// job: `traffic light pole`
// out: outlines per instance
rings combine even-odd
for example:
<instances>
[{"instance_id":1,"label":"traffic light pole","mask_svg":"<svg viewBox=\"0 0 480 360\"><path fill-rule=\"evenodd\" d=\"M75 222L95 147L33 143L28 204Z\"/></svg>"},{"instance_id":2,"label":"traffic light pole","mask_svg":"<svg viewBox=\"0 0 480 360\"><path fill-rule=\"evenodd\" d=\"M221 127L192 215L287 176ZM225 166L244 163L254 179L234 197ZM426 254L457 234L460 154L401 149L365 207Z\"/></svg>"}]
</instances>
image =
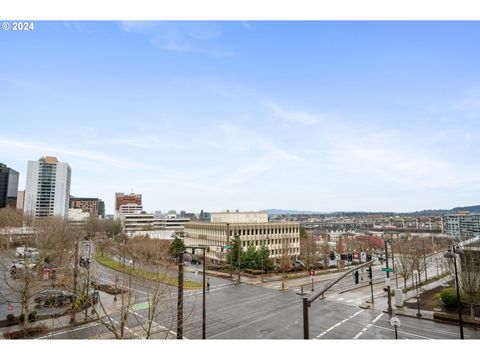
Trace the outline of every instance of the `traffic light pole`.
<instances>
[{"instance_id":1,"label":"traffic light pole","mask_svg":"<svg viewBox=\"0 0 480 360\"><path fill-rule=\"evenodd\" d=\"M386 239L384 242L385 248L386 267L387 269L386 273L387 283L387 287L388 295L387 293L388 305L388 312L391 316L392 312L391 295L390 297L391 291L390 283L389 278L390 280L389 274L389 270L388 251L388 247Z\"/></svg>"},{"instance_id":2,"label":"traffic light pole","mask_svg":"<svg viewBox=\"0 0 480 360\"><path fill-rule=\"evenodd\" d=\"M368 271L370 275L369 278L370 276L370 280L371 296L371 301L372 305L374 303L373 286L373 273L371 265Z\"/></svg>"},{"instance_id":3,"label":"traffic light pole","mask_svg":"<svg viewBox=\"0 0 480 360\"><path fill-rule=\"evenodd\" d=\"M177 339L183 339L183 288L184 284L183 263L184 263L183 256L183 252L178 253L178 289L177 312Z\"/></svg>"}]
</instances>

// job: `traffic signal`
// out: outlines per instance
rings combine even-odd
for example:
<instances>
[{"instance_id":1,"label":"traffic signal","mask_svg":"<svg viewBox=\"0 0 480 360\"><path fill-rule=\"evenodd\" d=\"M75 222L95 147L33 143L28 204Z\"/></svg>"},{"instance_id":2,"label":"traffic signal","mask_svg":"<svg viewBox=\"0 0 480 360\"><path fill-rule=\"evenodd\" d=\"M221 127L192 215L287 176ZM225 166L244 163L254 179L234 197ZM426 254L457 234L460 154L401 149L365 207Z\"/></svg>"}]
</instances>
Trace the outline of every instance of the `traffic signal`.
<instances>
[{"instance_id":1,"label":"traffic signal","mask_svg":"<svg viewBox=\"0 0 480 360\"><path fill-rule=\"evenodd\" d=\"M367 255L366 259L367 257L367 261L371 261L372 259L372 255Z\"/></svg>"},{"instance_id":2,"label":"traffic signal","mask_svg":"<svg viewBox=\"0 0 480 360\"><path fill-rule=\"evenodd\" d=\"M335 260L335 254L332 252L330 252L330 258L331 260Z\"/></svg>"},{"instance_id":3,"label":"traffic signal","mask_svg":"<svg viewBox=\"0 0 480 360\"><path fill-rule=\"evenodd\" d=\"M388 288L386 286L385 288L384 286L383 291L388 292Z\"/></svg>"},{"instance_id":4,"label":"traffic signal","mask_svg":"<svg viewBox=\"0 0 480 360\"><path fill-rule=\"evenodd\" d=\"M358 284L359 282L359 275L358 270L355 270L354 275L355 284Z\"/></svg>"},{"instance_id":5,"label":"traffic signal","mask_svg":"<svg viewBox=\"0 0 480 360\"><path fill-rule=\"evenodd\" d=\"M372 279L372 268L370 267L367 268L368 274L368 278L371 279Z\"/></svg>"},{"instance_id":6,"label":"traffic signal","mask_svg":"<svg viewBox=\"0 0 480 360\"><path fill-rule=\"evenodd\" d=\"M348 254L348 261L351 262L352 262L353 258L352 254Z\"/></svg>"}]
</instances>

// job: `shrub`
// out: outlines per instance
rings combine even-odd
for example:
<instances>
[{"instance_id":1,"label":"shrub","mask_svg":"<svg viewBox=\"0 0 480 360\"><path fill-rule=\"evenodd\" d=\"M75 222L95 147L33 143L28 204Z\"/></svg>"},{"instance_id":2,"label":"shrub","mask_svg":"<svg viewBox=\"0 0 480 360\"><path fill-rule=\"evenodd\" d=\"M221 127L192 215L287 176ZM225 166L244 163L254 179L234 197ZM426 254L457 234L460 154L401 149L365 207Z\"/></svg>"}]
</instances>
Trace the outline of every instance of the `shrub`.
<instances>
[{"instance_id":1,"label":"shrub","mask_svg":"<svg viewBox=\"0 0 480 360\"><path fill-rule=\"evenodd\" d=\"M441 299L448 308L453 308L457 306L457 298L456 289L454 288L446 288L441 291L440 296ZM460 297L460 301L462 306L465 304L465 300L461 293Z\"/></svg>"},{"instance_id":2,"label":"shrub","mask_svg":"<svg viewBox=\"0 0 480 360\"><path fill-rule=\"evenodd\" d=\"M22 313L18 318L20 323L23 323L25 320L25 314Z\"/></svg>"},{"instance_id":3,"label":"shrub","mask_svg":"<svg viewBox=\"0 0 480 360\"><path fill-rule=\"evenodd\" d=\"M6 317L7 321L11 322L15 319L15 315L13 314L8 314Z\"/></svg>"},{"instance_id":4,"label":"shrub","mask_svg":"<svg viewBox=\"0 0 480 360\"><path fill-rule=\"evenodd\" d=\"M29 312L28 319L31 323L32 322L36 320L37 318L37 313L38 312L34 311L30 313Z\"/></svg>"},{"instance_id":5,"label":"shrub","mask_svg":"<svg viewBox=\"0 0 480 360\"><path fill-rule=\"evenodd\" d=\"M18 339L27 338L41 334L47 331L49 329L44 325L41 325L33 327L17 330L18 331L7 332L3 334L4 338L11 339Z\"/></svg>"}]
</instances>

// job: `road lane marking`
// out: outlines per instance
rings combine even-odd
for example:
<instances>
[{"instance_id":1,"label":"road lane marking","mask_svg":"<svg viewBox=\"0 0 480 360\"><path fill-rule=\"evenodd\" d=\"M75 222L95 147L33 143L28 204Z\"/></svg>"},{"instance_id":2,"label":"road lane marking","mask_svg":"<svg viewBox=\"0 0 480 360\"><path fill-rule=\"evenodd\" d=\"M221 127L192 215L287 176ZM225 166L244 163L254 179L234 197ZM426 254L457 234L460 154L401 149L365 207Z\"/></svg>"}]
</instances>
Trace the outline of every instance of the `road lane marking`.
<instances>
[{"instance_id":1,"label":"road lane marking","mask_svg":"<svg viewBox=\"0 0 480 360\"><path fill-rule=\"evenodd\" d=\"M345 319L332 326L317 336L316 335L315 339L319 339L320 338L335 328L350 320L364 311L364 309L358 311L357 312Z\"/></svg>"},{"instance_id":2,"label":"road lane marking","mask_svg":"<svg viewBox=\"0 0 480 360\"><path fill-rule=\"evenodd\" d=\"M124 324L124 329L128 331L138 338L140 339L141 338L140 335L125 325ZM112 318L111 321L119 325L121 324L116 320Z\"/></svg>"},{"instance_id":3,"label":"road lane marking","mask_svg":"<svg viewBox=\"0 0 480 360\"><path fill-rule=\"evenodd\" d=\"M423 339L432 340L434 339L432 338L426 337L419 335L411 333L410 333L403 331L397 330L398 332L398 334L403 334L418 337ZM392 332L396 331L395 330L390 328L382 327L377 325L373 325L373 327L374 327L385 330Z\"/></svg>"},{"instance_id":4,"label":"road lane marking","mask_svg":"<svg viewBox=\"0 0 480 360\"><path fill-rule=\"evenodd\" d=\"M228 329L217 333L213 335L209 336L210 339L218 336L246 326L253 324L253 323L265 320L274 316L279 316L278 312L276 312L271 314L251 321ZM296 301L292 301L289 305L285 306L282 310L286 310L298 306L298 302Z\"/></svg>"},{"instance_id":5,"label":"road lane marking","mask_svg":"<svg viewBox=\"0 0 480 360\"><path fill-rule=\"evenodd\" d=\"M99 326L99 324L95 322L91 323L86 325L63 331L58 332L50 333L47 335L40 337L34 339L42 339L54 337L58 335L60 335L73 332L76 331L81 330L95 326Z\"/></svg>"},{"instance_id":6,"label":"road lane marking","mask_svg":"<svg viewBox=\"0 0 480 360\"><path fill-rule=\"evenodd\" d=\"M174 331L166 327L161 325L155 321L153 320L151 320L151 321L153 325L158 327L161 329L170 333L176 337L177 335L178 334ZM144 319L148 321L150 321L148 318L134 311L130 310L129 311L134 314L134 316L142 317ZM182 335L183 339L187 340L189 339ZM137 320L138 322L138 319ZM142 328L143 330L143 327ZM152 335L152 332L151 333Z\"/></svg>"},{"instance_id":7,"label":"road lane marking","mask_svg":"<svg viewBox=\"0 0 480 360\"><path fill-rule=\"evenodd\" d=\"M382 313L378 315L371 323L367 324L367 326L360 331L353 339L357 339L367 331L369 327L373 326L374 323L380 319L383 315L383 313Z\"/></svg>"}]
</instances>

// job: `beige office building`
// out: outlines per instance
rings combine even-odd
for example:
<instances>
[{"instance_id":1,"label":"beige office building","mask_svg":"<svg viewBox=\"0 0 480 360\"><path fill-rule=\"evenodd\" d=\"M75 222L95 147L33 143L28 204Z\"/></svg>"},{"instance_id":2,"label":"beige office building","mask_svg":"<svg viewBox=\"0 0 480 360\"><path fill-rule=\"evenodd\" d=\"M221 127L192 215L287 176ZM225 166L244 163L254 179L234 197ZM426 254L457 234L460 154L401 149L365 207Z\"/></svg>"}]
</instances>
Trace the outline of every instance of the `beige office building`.
<instances>
[{"instance_id":1,"label":"beige office building","mask_svg":"<svg viewBox=\"0 0 480 360\"><path fill-rule=\"evenodd\" d=\"M200 245L207 245L210 251L206 255L213 261L224 262L228 251L223 247L229 244L235 235L239 235L242 245L244 251L246 251L249 244L259 248L264 244L269 249L271 258L277 259L285 253L293 259L300 255L299 226L299 222L268 222L268 214L264 213L246 212L227 212L218 213L211 213L211 222L190 222L185 224L184 233L184 242L186 247Z\"/></svg>"}]
</instances>

